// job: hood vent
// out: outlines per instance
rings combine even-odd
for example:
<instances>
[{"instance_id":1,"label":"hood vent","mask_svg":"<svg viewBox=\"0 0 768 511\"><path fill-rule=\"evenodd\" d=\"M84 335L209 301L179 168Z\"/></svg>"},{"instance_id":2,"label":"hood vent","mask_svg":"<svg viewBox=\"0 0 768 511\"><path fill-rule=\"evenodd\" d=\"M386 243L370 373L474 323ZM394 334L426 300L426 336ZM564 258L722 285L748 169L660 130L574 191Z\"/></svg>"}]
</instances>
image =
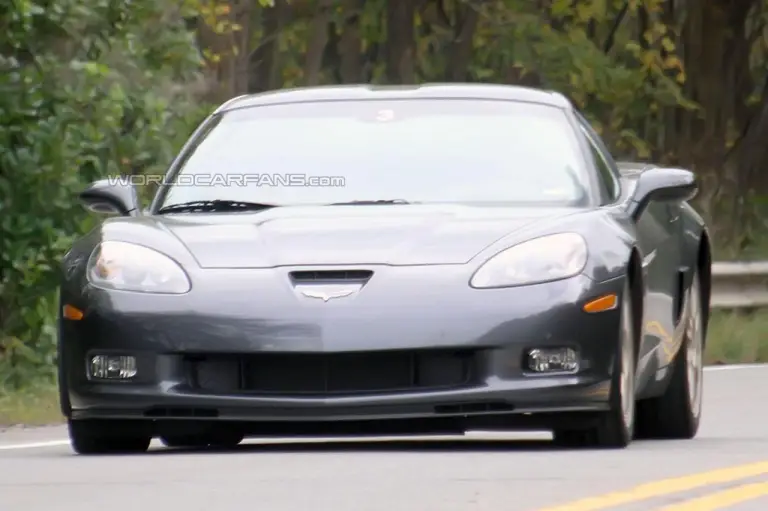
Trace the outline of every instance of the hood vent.
<instances>
[{"instance_id":1,"label":"hood vent","mask_svg":"<svg viewBox=\"0 0 768 511\"><path fill-rule=\"evenodd\" d=\"M314 283L318 284L325 283L366 283L374 273L369 270L314 270L312 271L294 271L290 273L291 280L297 284L307 284Z\"/></svg>"}]
</instances>

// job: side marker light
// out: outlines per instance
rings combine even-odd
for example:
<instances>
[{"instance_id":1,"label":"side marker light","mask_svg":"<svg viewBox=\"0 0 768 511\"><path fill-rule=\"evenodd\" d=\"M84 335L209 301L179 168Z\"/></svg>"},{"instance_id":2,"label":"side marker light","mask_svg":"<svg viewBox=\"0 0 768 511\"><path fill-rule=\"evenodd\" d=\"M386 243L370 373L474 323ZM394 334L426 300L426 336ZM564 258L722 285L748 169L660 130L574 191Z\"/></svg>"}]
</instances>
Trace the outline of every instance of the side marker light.
<instances>
[{"instance_id":1,"label":"side marker light","mask_svg":"<svg viewBox=\"0 0 768 511\"><path fill-rule=\"evenodd\" d=\"M608 294L593 300L584 305L583 310L588 313L596 313L616 309L618 302L618 297L614 294Z\"/></svg>"},{"instance_id":2,"label":"side marker light","mask_svg":"<svg viewBox=\"0 0 768 511\"><path fill-rule=\"evenodd\" d=\"M63 306L62 313L64 318L77 321L82 319L84 315L82 311L75 307L68 304Z\"/></svg>"}]
</instances>

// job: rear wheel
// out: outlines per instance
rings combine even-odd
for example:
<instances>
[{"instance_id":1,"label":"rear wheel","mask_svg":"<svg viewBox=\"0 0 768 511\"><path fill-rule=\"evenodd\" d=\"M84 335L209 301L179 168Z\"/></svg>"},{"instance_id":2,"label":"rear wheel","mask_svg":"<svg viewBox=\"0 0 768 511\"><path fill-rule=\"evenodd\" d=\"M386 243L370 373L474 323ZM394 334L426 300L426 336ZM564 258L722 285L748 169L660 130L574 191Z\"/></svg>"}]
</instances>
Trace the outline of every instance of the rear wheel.
<instances>
[{"instance_id":1,"label":"rear wheel","mask_svg":"<svg viewBox=\"0 0 768 511\"><path fill-rule=\"evenodd\" d=\"M601 414L596 425L588 429L570 430L554 429L554 442L558 445L570 447L626 448L633 438L635 419L635 376L636 362L634 310L630 288L627 281L621 297L620 329L611 389L610 410Z\"/></svg>"},{"instance_id":2,"label":"rear wheel","mask_svg":"<svg viewBox=\"0 0 768 511\"><path fill-rule=\"evenodd\" d=\"M697 271L693 276L692 283L683 308L683 316L686 322L683 342L673 363L670 384L662 396L638 402L638 438L669 439L691 439L697 435L702 409L703 382L704 316L699 275Z\"/></svg>"},{"instance_id":3,"label":"rear wheel","mask_svg":"<svg viewBox=\"0 0 768 511\"><path fill-rule=\"evenodd\" d=\"M141 453L147 451L151 442L151 436L142 431L140 427L132 427L124 424L106 420L75 420L69 419L68 424L69 435L72 448L76 453L84 455L109 454L120 454Z\"/></svg>"}]
</instances>

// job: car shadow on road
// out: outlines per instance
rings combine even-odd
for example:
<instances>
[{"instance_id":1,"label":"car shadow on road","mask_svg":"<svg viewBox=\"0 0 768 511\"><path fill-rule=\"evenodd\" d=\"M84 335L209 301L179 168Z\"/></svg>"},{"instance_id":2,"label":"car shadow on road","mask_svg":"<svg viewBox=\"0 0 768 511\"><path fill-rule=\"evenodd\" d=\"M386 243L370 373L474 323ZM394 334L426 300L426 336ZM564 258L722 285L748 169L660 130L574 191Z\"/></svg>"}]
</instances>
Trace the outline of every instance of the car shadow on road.
<instances>
[{"instance_id":1,"label":"car shadow on road","mask_svg":"<svg viewBox=\"0 0 768 511\"><path fill-rule=\"evenodd\" d=\"M147 455L170 456L189 454L218 453L242 454L251 453L349 453L358 452L362 453L383 452L433 452L437 453L460 452L486 452L515 451L519 452L579 450L561 447L547 440L480 440L474 439L440 440L362 440L345 441L341 440L317 441L304 441L291 439L283 443L260 443L251 441L229 449L201 448L151 448Z\"/></svg>"}]
</instances>

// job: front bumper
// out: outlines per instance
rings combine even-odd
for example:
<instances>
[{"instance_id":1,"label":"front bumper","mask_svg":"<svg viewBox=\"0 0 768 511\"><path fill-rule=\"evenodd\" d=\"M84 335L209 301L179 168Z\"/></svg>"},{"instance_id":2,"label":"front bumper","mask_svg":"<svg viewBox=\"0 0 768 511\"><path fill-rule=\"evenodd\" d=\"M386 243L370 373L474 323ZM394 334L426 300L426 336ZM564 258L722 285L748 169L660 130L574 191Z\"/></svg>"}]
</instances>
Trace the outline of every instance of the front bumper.
<instances>
[{"instance_id":1,"label":"front bumper","mask_svg":"<svg viewBox=\"0 0 768 511\"><path fill-rule=\"evenodd\" d=\"M193 292L183 296L161 296L109 291L80 286L84 293L63 290L62 300L86 312L80 321L62 321L60 355L65 413L73 418L225 421L285 424L430 419L478 419L500 417L510 426L550 419L552 413L601 411L607 406L619 322L618 309L590 315L581 310L584 303L603 294L621 292L622 279L597 283L584 276L557 282L509 289L477 290L466 285L466 272L460 267L376 268L376 278L354 297L325 302L296 295L280 271L227 270L209 271L195 279ZM245 392L234 387L200 388L190 373L191 363L211 357L230 360L266 354L327 354L419 352L428 349L471 351L474 362L473 377L463 385L387 392ZM574 346L580 355L581 367L575 374L536 375L526 371L524 354L531 348ZM89 378L87 360L95 353L136 355L139 372L133 381L98 382Z\"/></svg>"}]
</instances>

